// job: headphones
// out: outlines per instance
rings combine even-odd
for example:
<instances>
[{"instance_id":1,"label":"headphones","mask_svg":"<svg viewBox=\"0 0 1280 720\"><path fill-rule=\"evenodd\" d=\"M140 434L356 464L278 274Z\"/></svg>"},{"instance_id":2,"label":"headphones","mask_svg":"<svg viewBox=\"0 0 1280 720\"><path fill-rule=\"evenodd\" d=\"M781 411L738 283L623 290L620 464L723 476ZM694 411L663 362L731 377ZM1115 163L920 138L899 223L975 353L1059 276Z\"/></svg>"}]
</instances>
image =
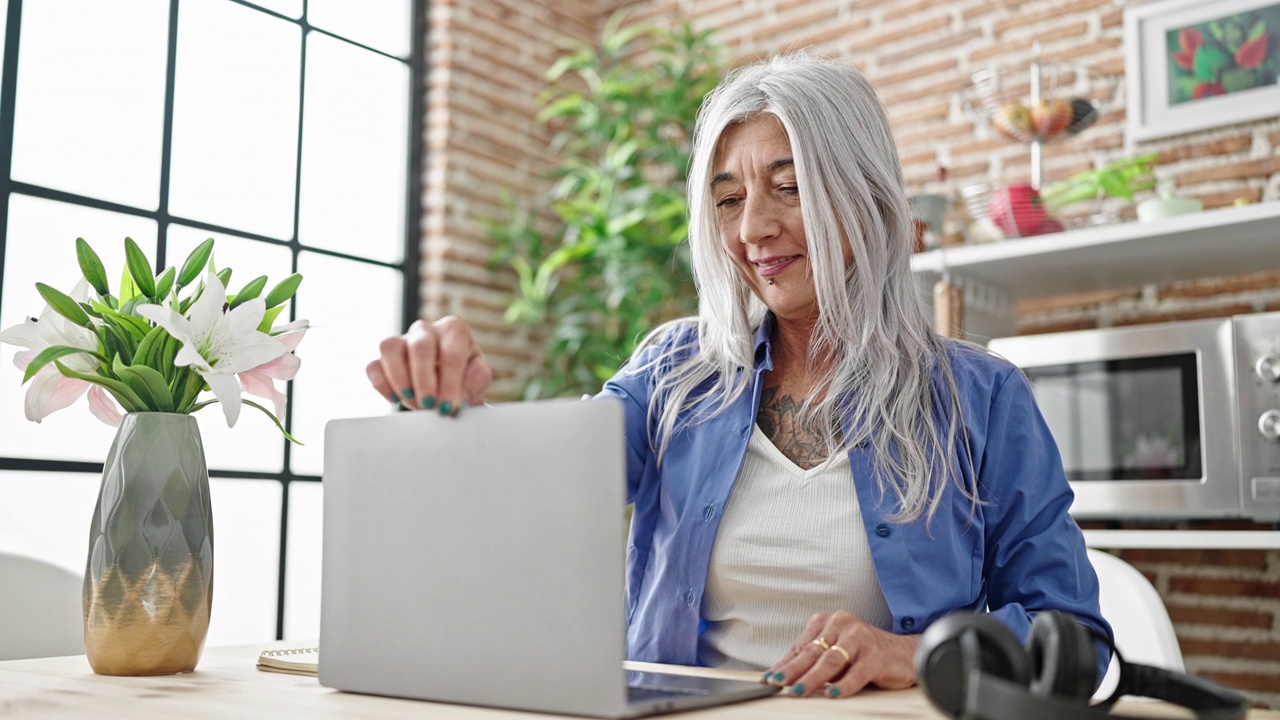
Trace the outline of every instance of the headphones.
<instances>
[{"instance_id":1,"label":"headphones","mask_svg":"<svg viewBox=\"0 0 1280 720\"><path fill-rule=\"evenodd\" d=\"M1025 649L1009 627L986 613L954 613L937 620L923 635L915 657L918 678L932 704L952 718L963 720L1005 720L1009 718L1035 718L1039 720L1140 720L1107 712L1122 695L1143 696L1163 700L1192 710L1199 720L1242 720L1249 704L1242 694L1199 677L1135 663L1127 663L1107 639L1119 665L1119 681L1113 694L1097 706L1088 703L1099 681L1093 640L1095 633L1064 612L1048 611L1036 615Z\"/></svg>"}]
</instances>

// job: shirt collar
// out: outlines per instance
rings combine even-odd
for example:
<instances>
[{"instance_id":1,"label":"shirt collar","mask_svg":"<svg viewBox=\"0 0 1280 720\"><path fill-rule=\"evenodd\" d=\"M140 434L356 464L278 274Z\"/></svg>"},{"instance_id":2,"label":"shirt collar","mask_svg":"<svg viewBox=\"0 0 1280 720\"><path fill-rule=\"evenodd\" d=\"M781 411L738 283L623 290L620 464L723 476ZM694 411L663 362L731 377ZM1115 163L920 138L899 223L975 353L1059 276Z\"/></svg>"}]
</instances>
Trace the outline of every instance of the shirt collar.
<instances>
[{"instance_id":1,"label":"shirt collar","mask_svg":"<svg viewBox=\"0 0 1280 720\"><path fill-rule=\"evenodd\" d=\"M775 319L773 313L768 311L755 333L754 348L756 366L768 371L772 370L771 349L771 339L775 325Z\"/></svg>"}]
</instances>

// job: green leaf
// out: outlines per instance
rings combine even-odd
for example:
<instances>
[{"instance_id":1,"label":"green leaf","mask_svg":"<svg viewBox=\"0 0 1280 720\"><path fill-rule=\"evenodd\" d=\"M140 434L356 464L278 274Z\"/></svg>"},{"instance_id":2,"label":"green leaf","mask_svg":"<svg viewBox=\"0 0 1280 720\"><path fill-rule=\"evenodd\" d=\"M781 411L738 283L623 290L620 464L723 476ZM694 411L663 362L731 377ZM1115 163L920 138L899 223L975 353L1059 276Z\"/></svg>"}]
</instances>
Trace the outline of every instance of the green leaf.
<instances>
[{"instance_id":1,"label":"green leaf","mask_svg":"<svg viewBox=\"0 0 1280 720\"><path fill-rule=\"evenodd\" d=\"M163 327L155 326L148 333L140 343L134 355L134 365L145 365L152 368L160 367L159 356L163 350L165 337L167 333Z\"/></svg>"},{"instance_id":2,"label":"green leaf","mask_svg":"<svg viewBox=\"0 0 1280 720\"><path fill-rule=\"evenodd\" d=\"M259 296L264 288L268 280L267 276L263 275L256 278L248 283L238 292L230 303L230 308L234 308L246 302Z\"/></svg>"},{"instance_id":3,"label":"green leaf","mask_svg":"<svg viewBox=\"0 0 1280 720\"><path fill-rule=\"evenodd\" d=\"M76 301L65 294L43 283L36 282L36 288L41 296L52 309L75 324L88 328L93 328L89 317Z\"/></svg>"},{"instance_id":4,"label":"green leaf","mask_svg":"<svg viewBox=\"0 0 1280 720\"><path fill-rule=\"evenodd\" d=\"M200 275L213 250L214 238L208 238L195 248L187 257L178 275L177 282L180 289L185 287L197 279Z\"/></svg>"},{"instance_id":5,"label":"green leaf","mask_svg":"<svg viewBox=\"0 0 1280 720\"><path fill-rule=\"evenodd\" d=\"M55 361L56 366L63 376L81 380L101 386L111 394L120 404L126 412L140 412L148 409L140 397L127 385L119 380L98 375L83 374L72 370L59 362Z\"/></svg>"},{"instance_id":6,"label":"green leaf","mask_svg":"<svg viewBox=\"0 0 1280 720\"><path fill-rule=\"evenodd\" d=\"M232 268L226 268L216 273L224 288L229 286L230 281L232 274Z\"/></svg>"},{"instance_id":7,"label":"green leaf","mask_svg":"<svg viewBox=\"0 0 1280 720\"><path fill-rule=\"evenodd\" d=\"M1247 40L1255 40L1263 35L1267 30L1267 24L1265 20L1258 19L1251 27L1248 33Z\"/></svg>"},{"instance_id":8,"label":"green leaf","mask_svg":"<svg viewBox=\"0 0 1280 720\"><path fill-rule=\"evenodd\" d=\"M163 301L169 294L173 287L175 281L176 271L174 267L170 265L161 275L156 282L156 299Z\"/></svg>"},{"instance_id":9,"label":"green leaf","mask_svg":"<svg viewBox=\"0 0 1280 720\"><path fill-rule=\"evenodd\" d=\"M280 305L268 308L264 314L264 316L257 329L260 332L269 333L276 319L286 307L285 305Z\"/></svg>"},{"instance_id":10,"label":"green leaf","mask_svg":"<svg viewBox=\"0 0 1280 720\"><path fill-rule=\"evenodd\" d=\"M298 273L294 273L281 281L269 292L265 300L267 308L273 308L281 305L286 302L295 294L304 276Z\"/></svg>"},{"instance_id":11,"label":"green leaf","mask_svg":"<svg viewBox=\"0 0 1280 720\"><path fill-rule=\"evenodd\" d=\"M112 366L113 373L132 390L146 405L149 410L161 412L174 412L174 404L167 385L162 375L155 369L141 365L129 367L118 356Z\"/></svg>"},{"instance_id":12,"label":"green leaf","mask_svg":"<svg viewBox=\"0 0 1280 720\"><path fill-rule=\"evenodd\" d=\"M141 294L150 297L156 297L155 278L151 264L137 244L130 238L126 236L125 241L126 262L128 270Z\"/></svg>"},{"instance_id":13,"label":"green leaf","mask_svg":"<svg viewBox=\"0 0 1280 720\"><path fill-rule=\"evenodd\" d=\"M105 296L109 294L109 286L106 276L105 269L99 257L87 242L82 238L76 238L77 259L83 275L99 296Z\"/></svg>"},{"instance_id":14,"label":"green leaf","mask_svg":"<svg viewBox=\"0 0 1280 720\"><path fill-rule=\"evenodd\" d=\"M125 363L131 363L133 358L133 347L126 337L130 335L128 329L121 329L110 320L103 327L106 340L106 345L112 356L123 359Z\"/></svg>"},{"instance_id":15,"label":"green leaf","mask_svg":"<svg viewBox=\"0 0 1280 720\"><path fill-rule=\"evenodd\" d=\"M1236 68L1224 72L1222 76L1222 83L1225 90L1229 93L1250 89L1257 85L1257 79L1253 71Z\"/></svg>"},{"instance_id":16,"label":"green leaf","mask_svg":"<svg viewBox=\"0 0 1280 720\"><path fill-rule=\"evenodd\" d=\"M70 346L49 346L34 358L27 367L22 380L23 385L27 382L48 363L73 354L86 353L92 355L102 363L106 360L99 353L81 348Z\"/></svg>"},{"instance_id":17,"label":"green leaf","mask_svg":"<svg viewBox=\"0 0 1280 720\"><path fill-rule=\"evenodd\" d=\"M132 309L142 297L138 296L126 303L122 311L113 310L105 305L96 301L91 301L92 307L100 313L106 321L113 323L117 326L122 328L139 343L153 330L146 320L131 314Z\"/></svg>"},{"instance_id":18,"label":"green leaf","mask_svg":"<svg viewBox=\"0 0 1280 720\"><path fill-rule=\"evenodd\" d=\"M1206 44L1198 48L1194 56L1194 76L1204 82L1217 82L1219 72L1228 63L1229 57L1215 46Z\"/></svg>"},{"instance_id":19,"label":"green leaf","mask_svg":"<svg viewBox=\"0 0 1280 720\"><path fill-rule=\"evenodd\" d=\"M242 398L241 402L246 405L256 408L268 416L273 422L287 440L297 445L304 445L290 434L284 427L280 420L270 411L263 406L255 402Z\"/></svg>"},{"instance_id":20,"label":"green leaf","mask_svg":"<svg viewBox=\"0 0 1280 720\"><path fill-rule=\"evenodd\" d=\"M135 282L129 269L126 265L122 272L119 295L116 307L119 307L130 300L141 295L141 291Z\"/></svg>"}]
</instances>

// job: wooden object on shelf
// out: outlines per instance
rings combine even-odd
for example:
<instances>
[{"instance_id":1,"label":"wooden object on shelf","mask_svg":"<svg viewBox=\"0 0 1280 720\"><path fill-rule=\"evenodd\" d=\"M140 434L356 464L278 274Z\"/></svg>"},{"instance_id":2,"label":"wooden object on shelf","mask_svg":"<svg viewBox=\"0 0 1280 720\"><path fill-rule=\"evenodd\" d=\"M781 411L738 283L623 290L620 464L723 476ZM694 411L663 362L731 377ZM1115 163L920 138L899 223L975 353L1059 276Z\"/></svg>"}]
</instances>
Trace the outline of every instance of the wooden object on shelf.
<instances>
[{"instance_id":1,"label":"wooden object on shelf","mask_svg":"<svg viewBox=\"0 0 1280 720\"><path fill-rule=\"evenodd\" d=\"M935 328L942 336L957 338L962 337L964 328L964 289L945 278L938 281L934 286L934 302Z\"/></svg>"}]
</instances>

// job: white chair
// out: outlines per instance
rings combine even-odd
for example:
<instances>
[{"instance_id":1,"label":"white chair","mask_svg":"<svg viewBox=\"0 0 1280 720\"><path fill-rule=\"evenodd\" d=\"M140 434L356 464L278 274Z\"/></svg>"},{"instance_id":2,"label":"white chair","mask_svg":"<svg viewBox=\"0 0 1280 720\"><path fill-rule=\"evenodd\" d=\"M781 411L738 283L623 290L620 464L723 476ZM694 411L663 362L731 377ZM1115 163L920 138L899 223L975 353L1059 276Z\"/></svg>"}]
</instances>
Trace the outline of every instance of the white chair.
<instances>
[{"instance_id":1,"label":"white chair","mask_svg":"<svg viewBox=\"0 0 1280 720\"><path fill-rule=\"evenodd\" d=\"M1100 550L1089 548L1087 554L1099 578L1101 612L1113 629L1116 647L1127 662L1156 666L1180 672L1185 670L1181 652L1172 622L1162 600L1154 587L1141 572L1120 558ZM1100 699L1109 695L1118 679L1118 665L1114 659L1095 697Z\"/></svg>"},{"instance_id":2,"label":"white chair","mask_svg":"<svg viewBox=\"0 0 1280 720\"><path fill-rule=\"evenodd\" d=\"M0 552L0 660L6 660L82 654L84 650L83 635L82 578L60 567L30 557Z\"/></svg>"}]
</instances>

